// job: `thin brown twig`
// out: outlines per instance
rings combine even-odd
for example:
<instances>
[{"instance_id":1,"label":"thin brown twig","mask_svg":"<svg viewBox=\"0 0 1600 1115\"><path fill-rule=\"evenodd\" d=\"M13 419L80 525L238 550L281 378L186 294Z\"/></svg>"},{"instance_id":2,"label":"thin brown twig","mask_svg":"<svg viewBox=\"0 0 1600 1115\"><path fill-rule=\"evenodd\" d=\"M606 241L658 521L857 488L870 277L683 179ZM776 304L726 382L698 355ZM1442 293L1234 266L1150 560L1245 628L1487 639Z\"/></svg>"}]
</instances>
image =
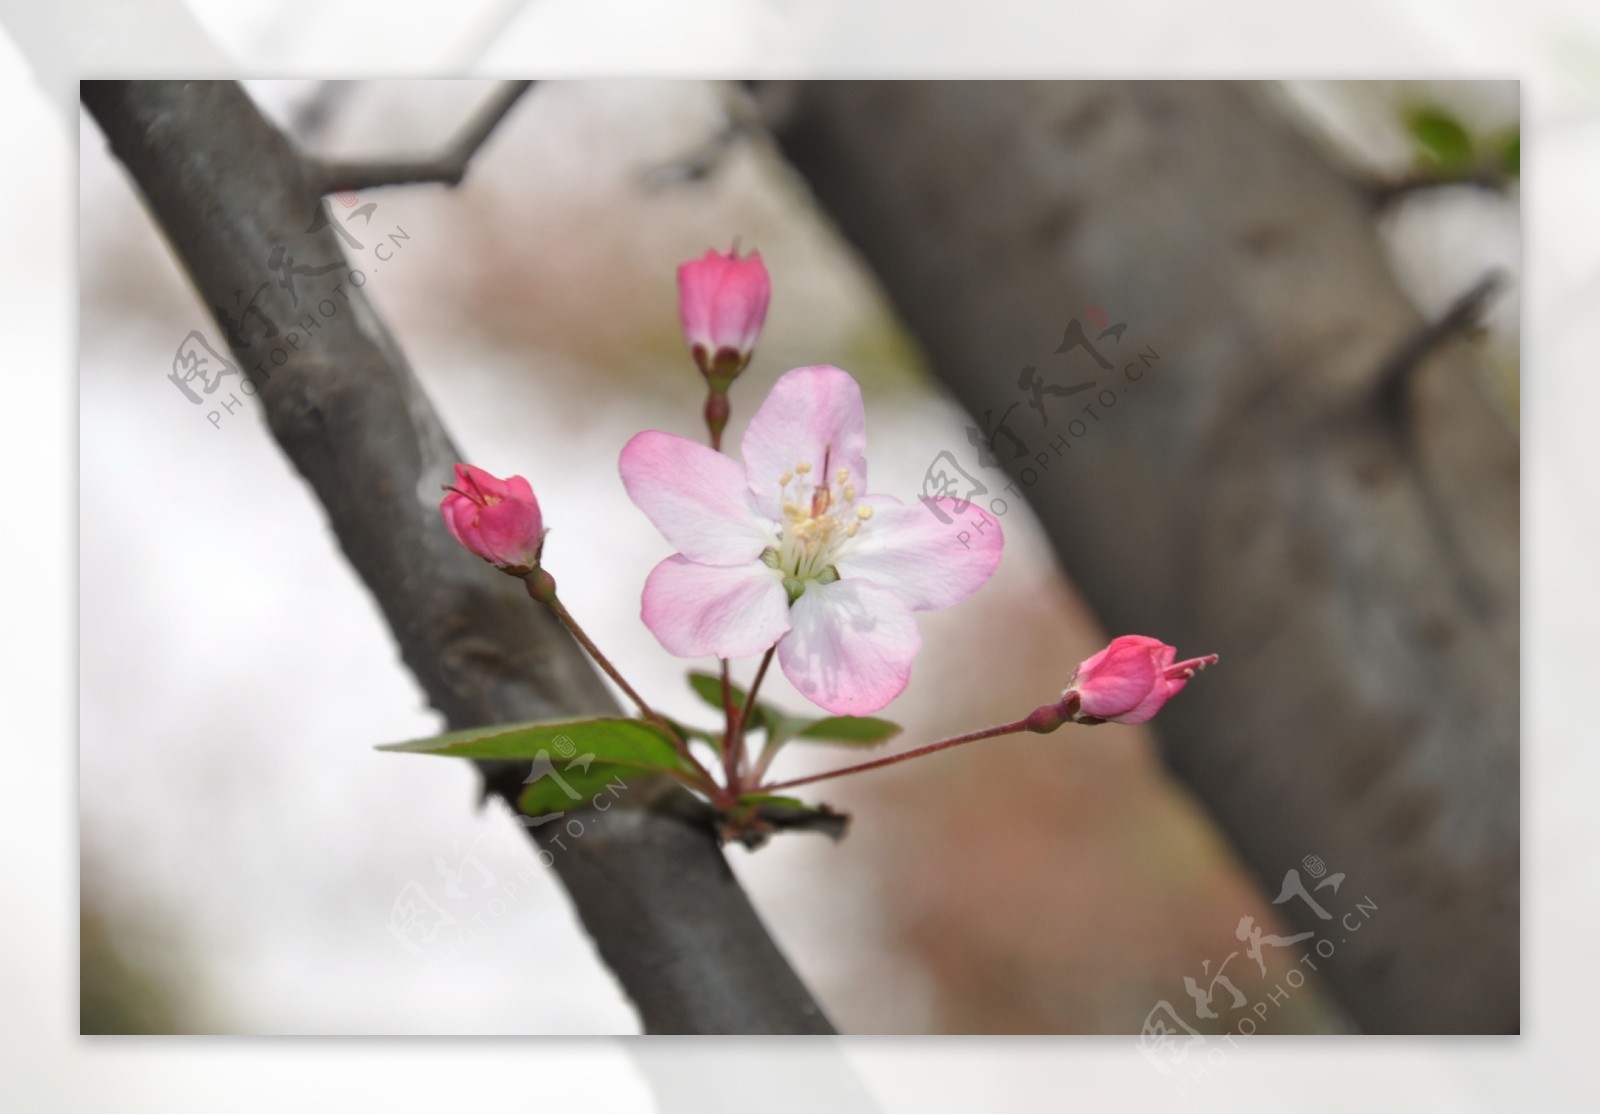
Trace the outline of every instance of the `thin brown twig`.
<instances>
[{"instance_id":1,"label":"thin brown twig","mask_svg":"<svg viewBox=\"0 0 1600 1115\"><path fill-rule=\"evenodd\" d=\"M533 81L507 81L501 85L458 136L439 154L429 158L382 160L313 160L313 167L319 192L324 195L340 191L432 182L455 186L460 184L473 158Z\"/></svg>"}]
</instances>

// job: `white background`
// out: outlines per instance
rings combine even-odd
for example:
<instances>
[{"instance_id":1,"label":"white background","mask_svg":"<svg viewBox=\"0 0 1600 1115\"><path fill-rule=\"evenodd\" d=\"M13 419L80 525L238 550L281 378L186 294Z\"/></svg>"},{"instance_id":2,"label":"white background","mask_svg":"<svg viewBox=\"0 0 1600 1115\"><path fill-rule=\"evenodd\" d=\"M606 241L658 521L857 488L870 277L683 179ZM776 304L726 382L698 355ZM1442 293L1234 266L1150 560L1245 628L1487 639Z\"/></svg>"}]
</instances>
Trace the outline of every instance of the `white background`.
<instances>
[{"instance_id":1,"label":"white background","mask_svg":"<svg viewBox=\"0 0 1600 1115\"><path fill-rule=\"evenodd\" d=\"M3 86L9 171L5 179L6 440L13 517L7 550L6 660L0 667L9 727L0 782L0 846L7 866L0 934L0 1102L21 1109L612 1109L951 1110L1148 1109L1582 1109L1597 1095L1583 1061L1597 988L1586 950L1596 916L1593 839L1584 821L1597 769L1582 705L1595 675L1591 578L1597 462L1584 449L1597 391L1587 360L1597 336L1600 231L1593 201L1600 146L1600 19L1572 4L1347 4L1314 12L1285 5L981 4L952 19L933 20L926 5L517 3L368 5L290 2L271 4L6 4ZM76 80L77 75L514 76L582 73L724 75L1521 77L1525 87L1524 425L1526 500L1524 1038L1283 1041L1242 1045L1193 1099L1150 1070L1128 1039L840 1039L824 1042L665 1040L430 1041L111 1040L76 1037L76 435Z\"/></svg>"}]
</instances>

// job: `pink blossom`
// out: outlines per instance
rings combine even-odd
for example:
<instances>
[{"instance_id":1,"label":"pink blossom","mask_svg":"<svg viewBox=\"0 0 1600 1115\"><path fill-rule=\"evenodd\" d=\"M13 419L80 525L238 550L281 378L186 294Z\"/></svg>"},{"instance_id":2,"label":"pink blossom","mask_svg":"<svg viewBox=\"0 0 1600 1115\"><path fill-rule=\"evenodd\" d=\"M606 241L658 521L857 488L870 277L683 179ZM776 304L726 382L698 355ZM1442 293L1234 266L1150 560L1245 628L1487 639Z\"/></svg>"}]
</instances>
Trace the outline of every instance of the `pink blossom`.
<instances>
[{"instance_id":1,"label":"pink blossom","mask_svg":"<svg viewBox=\"0 0 1600 1115\"><path fill-rule=\"evenodd\" d=\"M678 269L680 319L690 350L703 374L728 379L738 374L748 363L765 320L770 296L770 279L758 251L742 259L734 252L723 254L711 249L704 257L681 264Z\"/></svg>"},{"instance_id":2,"label":"pink blossom","mask_svg":"<svg viewBox=\"0 0 1600 1115\"><path fill-rule=\"evenodd\" d=\"M538 563L544 531L540 509L530 485L524 478L515 475L503 480L470 464L456 464L456 484L446 488L447 494L441 502L440 510L447 529L463 547L500 568L515 572L530 569Z\"/></svg>"},{"instance_id":3,"label":"pink blossom","mask_svg":"<svg viewBox=\"0 0 1600 1115\"><path fill-rule=\"evenodd\" d=\"M660 563L646 580L642 618L667 650L682 657L740 657L763 653L775 645L783 673L807 697L834 714L861 714L879 710L903 690L922 642L912 612L954 606L986 583L1001 559L1003 541L998 522L952 499L929 500L950 515L983 520L958 530L923 506L867 492L865 417L859 386L847 373L830 365L794 369L782 376L752 418L742 443L743 463L688 439L653 430L639 434L622 450L621 477L631 498L679 552Z\"/></svg>"},{"instance_id":4,"label":"pink blossom","mask_svg":"<svg viewBox=\"0 0 1600 1115\"><path fill-rule=\"evenodd\" d=\"M1071 719L1139 724L1149 720L1201 670L1219 660L1216 654L1175 662L1176 649L1156 639L1137 635L1124 635L1113 640L1109 646L1079 664L1063 694L1063 709L1071 708Z\"/></svg>"}]
</instances>

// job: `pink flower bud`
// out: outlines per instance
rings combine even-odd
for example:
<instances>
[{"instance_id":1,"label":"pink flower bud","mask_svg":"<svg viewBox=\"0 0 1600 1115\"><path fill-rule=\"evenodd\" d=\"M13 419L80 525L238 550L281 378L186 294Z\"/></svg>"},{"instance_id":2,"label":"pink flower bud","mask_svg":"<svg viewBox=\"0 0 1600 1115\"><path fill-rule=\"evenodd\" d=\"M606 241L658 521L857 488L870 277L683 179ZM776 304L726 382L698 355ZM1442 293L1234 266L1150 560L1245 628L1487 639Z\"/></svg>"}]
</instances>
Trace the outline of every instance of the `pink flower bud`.
<instances>
[{"instance_id":1,"label":"pink flower bud","mask_svg":"<svg viewBox=\"0 0 1600 1115\"><path fill-rule=\"evenodd\" d=\"M732 379L748 364L765 319L770 296L770 280L758 251L742 259L734 252L723 254L711 249L702 258L681 264L678 269L680 318L687 343L699 368L709 378Z\"/></svg>"},{"instance_id":2,"label":"pink flower bud","mask_svg":"<svg viewBox=\"0 0 1600 1115\"><path fill-rule=\"evenodd\" d=\"M540 509L530 485L523 477L515 476L502 480L483 470L467 464L456 464L456 484L448 487L440 508L445 525L453 537L466 549L503 570L521 575L538 565L544 532Z\"/></svg>"},{"instance_id":3,"label":"pink flower bud","mask_svg":"<svg viewBox=\"0 0 1600 1115\"><path fill-rule=\"evenodd\" d=\"M1214 654L1175 663L1176 649L1153 638L1127 634L1114 639L1108 647L1079 664L1064 693L1061 706L1075 720L1083 722L1113 721L1126 724L1138 724L1150 720L1170 698L1177 694L1197 672L1219 659Z\"/></svg>"}]
</instances>

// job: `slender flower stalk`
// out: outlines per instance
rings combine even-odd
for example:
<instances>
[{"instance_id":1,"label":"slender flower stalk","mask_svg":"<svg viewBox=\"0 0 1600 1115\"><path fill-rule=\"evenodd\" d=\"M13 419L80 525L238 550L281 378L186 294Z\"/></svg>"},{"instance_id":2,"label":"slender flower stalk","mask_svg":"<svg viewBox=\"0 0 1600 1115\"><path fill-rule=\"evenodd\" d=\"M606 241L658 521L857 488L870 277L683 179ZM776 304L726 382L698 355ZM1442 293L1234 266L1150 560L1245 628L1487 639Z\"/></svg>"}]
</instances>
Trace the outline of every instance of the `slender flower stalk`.
<instances>
[{"instance_id":1,"label":"slender flower stalk","mask_svg":"<svg viewBox=\"0 0 1600 1115\"><path fill-rule=\"evenodd\" d=\"M1177 662L1175 648L1147 636L1119 636L1107 648L1079 664L1059 700L1040 707L1021 720L971 732L876 760L760 787L769 792L881 768L971 742L1026 731L1047 735L1068 722L1092 725L1113 721L1128 724L1145 723L1202 670L1218 661L1215 653ZM766 755L760 772L764 775Z\"/></svg>"},{"instance_id":2,"label":"slender flower stalk","mask_svg":"<svg viewBox=\"0 0 1600 1115\"><path fill-rule=\"evenodd\" d=\"M893 755L816 774L762 786L762 792L772 792L880 768L917 758L968 743L1026 731L1040 731L1034 724L1035 714L1021 720L963 734Z\"/></svg>"},{"instance_id":3,"label":"slender flower stalk","mask_svg":"<svg viewBox=\"0 0 1600 1115\"><path fill-rule=\"evenodd\" d=\"M742 753L745 733L749 723L751 712L755 705L757 695L776 652L775 646L767 650L760 663L745 700L740 710L734 733L734 737Z\"/></svg>"},{"instance_id":4,"label":"slender flower stalk","mask_svg":"<svg viewBox=\"0 0 1600 1115\"><path fill-rule=\"evenodd\" d=\"M728 659L724 658L720 660L721 698L725 721L722 750L725 784L730 792L737 793L739 769L736 745L735 727L738 716L734 707Z\"/></svg>"},{"instance_id":5,"label":"slender flower stalk","mask_svg":"<svg viewBox=\"0 0 1600 1115\"><path fill-rule=\"evenodd\" d=\"M664 732L682 757L691 764L704 784L703 788L715 794L718 789L715 779L693 754L686 742L672 724L654 710L637 692L585 631L558 597L554 578L540 567L524 578L530 597L549 608L572 636L606 675L618 685L644 716Z\"/></svg>"}]
</instances>

